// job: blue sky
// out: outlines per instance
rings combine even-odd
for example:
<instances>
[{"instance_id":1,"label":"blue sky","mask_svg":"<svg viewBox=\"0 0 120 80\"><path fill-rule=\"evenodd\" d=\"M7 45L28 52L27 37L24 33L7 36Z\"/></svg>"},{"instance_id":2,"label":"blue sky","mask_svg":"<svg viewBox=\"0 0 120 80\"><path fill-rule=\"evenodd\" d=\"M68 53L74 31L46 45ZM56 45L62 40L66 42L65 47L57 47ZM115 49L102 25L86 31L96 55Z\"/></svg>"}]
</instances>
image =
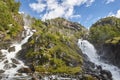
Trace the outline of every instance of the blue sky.
<instances>
[{"instance_id":1,"label":"blue sky","mask_svg":"<svg viewBox=\"0 0 120 80\"><path fill-rule=\"evenodd\" d=\"M50 19L58 17L63 17L71 21L80 23L81 24L86 27L89 27L99 19L102 18L109 16L115 16L119 18L120 18L120 0L19 0L21 3L20 12L23 12L39 19L46 20L46 19Z\"/></svg>"}]
</instances>

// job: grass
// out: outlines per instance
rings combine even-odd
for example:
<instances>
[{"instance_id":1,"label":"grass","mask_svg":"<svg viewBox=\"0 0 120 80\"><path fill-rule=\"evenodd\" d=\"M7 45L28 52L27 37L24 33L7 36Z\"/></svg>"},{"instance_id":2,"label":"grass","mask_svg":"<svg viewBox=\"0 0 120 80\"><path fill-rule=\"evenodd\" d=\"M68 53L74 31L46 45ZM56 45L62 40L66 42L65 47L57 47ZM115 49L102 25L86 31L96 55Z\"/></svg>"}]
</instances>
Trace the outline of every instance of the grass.
<instances>
[{"instance_id":1,"label":"grass","mask_svg":"<svg viewBox=\"0 0 120 80\"><path fill-rule=\"evenodd\" d=\"M105 44L106 43L116 44L120 42L120 37L115 37L112 39L106 40Z\"/></svg>"}]
</instances>

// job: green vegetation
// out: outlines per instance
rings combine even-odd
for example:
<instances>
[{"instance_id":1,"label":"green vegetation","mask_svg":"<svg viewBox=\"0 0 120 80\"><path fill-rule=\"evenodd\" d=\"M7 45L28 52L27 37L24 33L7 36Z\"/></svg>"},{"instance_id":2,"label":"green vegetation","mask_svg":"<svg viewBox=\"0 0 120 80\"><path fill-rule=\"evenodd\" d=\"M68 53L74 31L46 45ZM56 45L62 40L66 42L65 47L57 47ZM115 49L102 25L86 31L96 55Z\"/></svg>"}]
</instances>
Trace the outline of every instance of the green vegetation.
<instances>
[{"instance_id":1,"label":"green vegetation","mask_svg":"<svg viewBox=\"0 0 120 80\"><path fill-rule=\"evenodd\" d=\"M90 75L86 75L84 76L85 80L98 80L96 78Z\"/></svg>"},{"instance_id":2,"label":"green vegetation","mask_svg":"<svg viewBox=\"0 0 120 80\"><path fill-rule=\"evenodd\" d=\"M0 3L0 34L4 36L1 36L1 39L5 40L9 40L14 38L18 36L16 35L19 34L21 32L22 28L21 26L22 22L22 16L18 14L18 12L20 4L19 2L15 2L14 0L1 0ZM20 20L19 21L19 22L16 21Z\"/></svg>"},{"instance_id":3,"label":"green vegetation","mask_svg":"<svg viewBox=\"0 0 120 80\"><path fill-rule=\"evenodd\" d=\"M33 18L32 21L33 22L32 27L37 30L35 34L33 36L29 41L28 46L30 46L26 53L26 58L32 60L30 61L34 61L31 63L34 63L36 70L37 71L45 73L61 73L74 74L78 73L82 71L81 67L83 60L82 62L82 58L79 53L79 48L78 48L76 43L78 38L77 36L81 37L84 33L86 31L84 27L75 23L73 23L61 18L57 18L52 20L48 20L45 22L43 22L39 20ZM79 34L76 36L75 36L78 32ZM70 26L72 27L67 27Z\"/></svg>"},{"instance_id":4,"label":"green vegetation","mask_svg":"<svg viewBox=\"0 0 120 80\"><path fill-rule=\"evenodd\" d=\"M115 44L120 43L120 37L115 37L111 39L109 39L104 43L108 43Z\"/></svg>"},{"instance_id":5,"label":"green vegetation","mask_svg":"<svg viewBox=\"0 0 120 80\"><path fill-rule=\"evenodd\" d=\"M110 39L113 39L117 37L120 37L120 19L113 17L109 17L107 18L101 19L94 24L93 25L90 29L90 34L89 38L91 42L96 43L102 43L109 42ZM117 41L113 41L113 43L119 42Z\"/></svg>"}]
</instances>

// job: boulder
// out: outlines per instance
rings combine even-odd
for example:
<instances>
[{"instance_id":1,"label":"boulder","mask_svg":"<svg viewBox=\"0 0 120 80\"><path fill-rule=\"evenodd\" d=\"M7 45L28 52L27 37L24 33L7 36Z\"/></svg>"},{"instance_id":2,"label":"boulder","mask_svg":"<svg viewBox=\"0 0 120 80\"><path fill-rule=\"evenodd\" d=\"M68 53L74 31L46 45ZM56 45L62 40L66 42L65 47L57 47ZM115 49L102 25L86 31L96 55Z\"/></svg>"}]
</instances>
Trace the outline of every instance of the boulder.
<instances>
[{"instance_id":1,"label":"boulder","mask_svg":"<svg viewBox=\"0 0 120 80\"><path fill-rule=\"evenodd\" d=\"M35 72L35 69L33 64L32 63L27 65L29 66L29 67L32 72Z\"/></svg>"},{"instance_id":2,"label":"boulder","mask_svg":"<svg viewBox=\"0 0 120 80\"><path fill-rule=\"evenodd\" d=\"M6 65L5 63L4 69L8 70L8 69L12 68L12 65L7 63Z\"/></svg>"},{"instance_id":3,"label":"boulder","mask_svg":"<svg viewBox=\"0 0 120 80\"><path fill-rule=\"evenodd\" d=\"M19 69L18 72L21 73L32 73L31 69L29 68L28 68L23 67Z\"/></svg>"},{"instance_id":4,"label":"boulder","mask_svg":"<svg viewBox=\"0 0 120 80\"><path fill-rule=\"evenodd\" d=\"M4 56L3 57L1 50L0 52L0 58L1 60Z\"/></svg>"},{"instance_id":5,"label":"boulder","mask_svg":"<svg viewBox=\"0 0 120 80\"><path fill-rule=\"evenodd\" d=\"M14 52L15 50L15 46L11 47L8 49L8 52Z\"/></svg>"},{"instance_id":6,"label":"boulder","mask_svg":"<svg viewBox=\"0 0 120 80\"><path fill-rule=\"evenodd\" d=\"M0 70L0 74L6 72L4 70Z\"/></svg>"},{"instance_id":7,"label":"boulder","mask_svg":"<svg viewBox=\"0 0 120 80\"><path fill-rule=\"evenodd\" d=\"M18 60L11 58L13 59L11 59L14 64L20 64Z\"/></svg>"},{"instance_id":8,"label":"boulder","mask_svg":"<svg viewBox=\"0 0 120 80\"><path fill-rule=\"evenodd\" d=\"M105 80L112 80L112 75L110 71L106 70L101 70L100 72Z\"/></svg>"},{"instance_id":9,"label":"boulder","mask_svg":"<svg viewBox=\"0 0 120 80\"><path fill-rule=\"evenodd\" d=\"M8 60L5 60L4 62L5 64L8 63Z\"/></svg>"}]
</instances>

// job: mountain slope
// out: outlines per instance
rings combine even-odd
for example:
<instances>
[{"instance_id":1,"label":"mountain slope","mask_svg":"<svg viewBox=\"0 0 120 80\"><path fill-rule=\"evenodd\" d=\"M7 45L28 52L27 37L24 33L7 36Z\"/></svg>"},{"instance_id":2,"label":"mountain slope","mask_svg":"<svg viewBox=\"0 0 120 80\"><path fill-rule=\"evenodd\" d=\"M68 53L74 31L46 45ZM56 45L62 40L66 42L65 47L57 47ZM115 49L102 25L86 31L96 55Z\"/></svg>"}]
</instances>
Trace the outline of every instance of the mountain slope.
<instances>
[{"instance_id":1,"label":"mountain slope","mask_svg":"<svg viewBox=\"0 0 120 80\"><path fill-rule=\"evenodd\" d=\"M119 55L120 49L119 51L120 45L119 46L120 42L120 19L115 17L109 17L102 19L98 21L94 24L93 25L90 29L90 31L89 40L95 45L98 50L98 53L103 56L101 57L111 63L120 67L120 61L119 63L120 57L120 53Z\"/></svg>"},{"instance_id":2,"label":"mountain slope","mask_svg":"<svg viewBox=\"0 0 120 80\"><path fill-rule=\"evenodd\" d=\"M4 0L1 0L0 3L0 41L1 41L0 45L3 46L1 45L6 44L7 45L9 41L13 40L14 39L19 38L20 34L23 29L23 26L22 28L23 23L22 16L19 14L18 13L19 8L20 4L19 2L15 2L14 0L6 0L8 1Z\"/></svg>"},{"instance_id":3,"label":"mountain slope","mask_svg":"<svg viewBox=\"0 0 120 80\"><path fill-rule=\"evenodd\" d=\"M36 68L37 71L42 72L60 73L65 73L72 74L79 73L81 70L82 61L82 57L81 57L79 52L80 52L79 48L77 46L77 39L81 37L80 36L84 34L86 30L85 28L78 24L70 22L64 19L60 18L57 18L52 20L48 20L45 22L41 22L43 21L37 20L35 18L35 23L33 20L33 29L34 27L37 31L36 32L26 45L28 47L24 50L26 54L24 56L26 60L32 62Z\"/></svg>"}]
</instances>

